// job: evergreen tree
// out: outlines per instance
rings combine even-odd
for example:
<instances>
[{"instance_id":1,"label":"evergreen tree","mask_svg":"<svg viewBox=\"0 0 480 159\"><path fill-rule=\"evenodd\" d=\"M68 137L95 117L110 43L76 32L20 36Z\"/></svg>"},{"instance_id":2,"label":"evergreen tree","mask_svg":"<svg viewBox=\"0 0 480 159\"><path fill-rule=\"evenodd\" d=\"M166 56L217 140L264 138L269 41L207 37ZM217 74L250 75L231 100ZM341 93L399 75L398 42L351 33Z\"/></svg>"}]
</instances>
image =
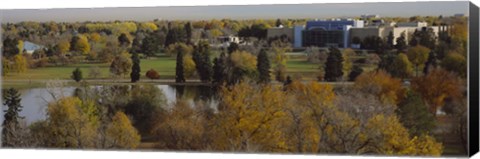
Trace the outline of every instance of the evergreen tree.
<instances>
[{"instance_id":1,"label":"evergreen tree","mask_svg":"<svg viewBox=\"0 0 480 159\"><path fill-rule=\"evenodd\" d=\"M415 30L411 39L409 42L409 46L413 47L418 45L418 41L416 35L419 33L417 32L419 31Z\"/></svg>"},{"instance_id":2,"label":"evergreen tree","mask_svg":"<svg viewBox=\"0 0 480 159\"><path fill-rule=\"evenodd\" d=\"M82 72L78 67L72 72L72 74L71 78L77 82L79 82L83 79Z\"/></svg>"},{"instance_id":3,"label":"evergreen tree","mask_svg":"<svg viewBox=\"0 0 480 159\"><path fill-rule=\"evenodd\" d=\"M342 67L343 58L341 53L339 49L335 47L332 47L331 46L329 55L325 64L325 80L330 81L336 81L341 77L343 76L343 70L342 72L343 65Z\"/></svg>"},{"instance_id":4,"label":"evergreen tree","mask_svg":"<svg viewBox=\"0 0 480 159\"><path fill-rule=\"evenodd\" d=\"M214 63L213 68L213 82L215 85L219 85L223 84L226 80L227 79L226 70L226 56L224 52L222 52L219 58L214 58L213 63Z\"/></svg>"},{"instance_id":5,"label":"evergreen tree","mask_svg":"<svg viewBox=\"0 0 480 159\"><path fill-rule=\"evenodd\" d=\"M392 64L393 64L396 58L396 57L397 56L392 53L388 53L384 55L383 55L381 59L380 63L379 63L377 68L380 69L382 69L386 71L391 74L394 69L395 69Z\"/></svg>"},{"instance_id":6,"label":"evergreen tree","mask_svg":"<svg viewBox=\"0 0 480 159\"><path fill-rule=\"evenodd\" d=\"M407 45L405 36L405 32L402 32L400 36L400 38L399 36L396 40L396 45L395 45L397 50L400 52L401 52L407 48Z\"/></svg>"},{"instance_id":7,"label":"evergreen tree","mask_svg":"<svg viewBox=\"0 0 480 159\"><path fill-rule=\"evenodd\" d=\"M3 95L3 99L4 103L2 104L8 107L4 112L4 120L2 124L3 129L2 130L2 146L15 146L10 141L11 138L15 136L14 131L14 130L19 128L19 119L23 119L24 117L19 116L19 112L21 112L22 111L21 100L19 92L15 89L11 88L7 90L4 90Z\"/></svg>"},{"instance_id":8,"label":"evergreen tree","mask_svg":"<svg viewBox=\"0 0 480 159\"><path fill-rule=\"evenodd\" d=\"M184 67L183 63L184 55L183 50L182 52L180 47L179 45L176 49L177 51L176 68L176 74L175 79L177 83L181 83L185 82L184 71Z\"/></svg>"},{"instance_id":9,"label":"evergreen tree","mask_svg":"<svg viewBox=\"0 0 480 159\"><path fill-rule=\"evenodd\" d=\"M275 23L276 27L280 27L282 24L281 20L279 19L277 19L276 24Z\"/></svg>"},{"instance_id":10,"label":"evergreen tree","mask_svg":"<svg viewBox=\"0 0 480 159\"><path fill-rule=\"evenodd\" d=\"M126 46L130 45L130 40L125 33L122 33L118 38L118 39L120 46Z\"/></svg>"},{"instance_id":11,"label":"evergreen tree","mask_svg":"<svg viewBox=\"0 0 480 159\"><path fill-rule=\"evenodd\" d=\"M259 82L262 83L269 83L270 81L270 62L268 58L268 56L265 50L263 48L258 55L257 58L257 68L259 75Z\"/></svg>"},{"instance_id":12,"label":"evergreen tree","mask_svg":"<svg viewBox=\"0 0 480 159\"><path fill-rule=\"evenodd\" d=\"M186 34L186 44L190 44L189 45L191 44L192 32L192 27L190 22L188 22L184 25L184 29Z\"/></svg>"},{"instance_id":13,"label":"evergreen tree","mask_svg":"<svg viewBox=\"0 0 480 159\"><path fill-rule=\"evenodd\" d=\"M390 31L387 37L387 39L386 43L387 49L389 49L393 48L394 44L393 41L394 43L394 36L392 31Z\"/></svg>"},{"instance_id":14,"label":"evergreen tree","mask_svg":"<svg viewBox=\"0 0 480 159\"><path fill-rule=\"evenodd\" d=\"M9 37L8 37L3 41L2 54L3 56L9 58L10 58L14 56L19 53L20 50L19 49L17 45L18 45L18 41L17 39L13 39Z\"/></svg>"},{"instance_id":15,"label":"evergreen tree","mask_svg":"<svg viewBox=\"0 0 480 159\"><path fill-rule=\"evenodd\" d=\"M356 78L357 77L364 72L363 71L363 70L360 66L356 65L355 65L349 75L349 81L354 81Z\"/></svg>"},{"instance_id":16,"label":"evergreen tree","mask_svg":"<svg viewBox=\"0 0 480 159\"><path fill-rule=\"evenodd\" d=\"M142 45L142 39L141 41L138 37L136 38L132 41L132 46L130 50L131 53L141 53Z\"/></svg>"},{"instance_id":17,"label":"evergreen tree","mask_svg":"<svg viewBox=\"0 0 480 159\"><path fill-rule=\"evenodd\" d=\"M132 64L133 62L132 69L132 70L130 74L131 80L131 82L136 82L140 80L140 74L141 70L140 65L140 60L138 56L138 53L133 53L131 59L132 57Z\"/></svg>"},{"instance_id":18,"label":"evergreen tree","mask_svg":"<svg viewBox=\"0 0 480 159\"><path fill-rule=\"evenodd\" d=\"M427 62L425 64L424 69L423 71L425 75L429 73L429 71L437 66L438 66L438 62L437 60L436 53L432 50L429 54Z\"/></svg>"},{"instance_id":19,"label":"evergreen tree","mask_svg":"<svg viewBox=\"0 0 480 159\"><path fill-rule=\"evenodd\" d=\"M425 104L420 95L412 91L408 91L406 98L399 103L396 113L399 117L402 124L409 130L411 134L415 136L419 136L425 133L431 132L435 125L435 119L432 114L428 111L428 107Z\"/></svg>"},{"instance_id":20,"label":"evergreen tree","mask_svg":"<svg viewBox=\"0 0 480 159\"><path fill-rule=\"evenodd\" d=\"M204 41L200 42L199 42L198 46L195 47L193 55L193 59L196 65L196 68L202 82L210 82L213 70L212 69L212 64L210 60L209 54L210 54L209 46L208 42Z\"/></svg>"},{"instance_id":21,"label":"evergreen tree","mask_svg":"<svg viewBox=\"0 0 480 159\"><path fill-rule=\"evenodd\" d=\"M230 54L234 52L239 50L239 45L237 43L233 42L232 41L229 45L228 49L227 47L228 53L229 54Z\"/></svg>"}]
</instances>

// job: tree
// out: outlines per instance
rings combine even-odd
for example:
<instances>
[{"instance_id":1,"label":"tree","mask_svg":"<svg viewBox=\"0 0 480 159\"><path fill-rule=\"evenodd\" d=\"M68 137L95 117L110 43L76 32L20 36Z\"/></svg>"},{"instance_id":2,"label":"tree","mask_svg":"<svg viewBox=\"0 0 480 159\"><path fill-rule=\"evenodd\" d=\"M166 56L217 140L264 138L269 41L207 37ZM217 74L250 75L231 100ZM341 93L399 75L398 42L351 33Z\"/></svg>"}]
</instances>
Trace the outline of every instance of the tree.
<instances>
[{"instance_id":1,"label":"tree","mask_svg":"<svg viewBox=\"0 0 480 159\"><path fill-rule=\"evenodd\" d=\"M399 36L396 40L396 46L395 44L396 49L400 52L405 50L407 48L407 44L405 36L405 32L402 32L400 36L400 38Z\"/></svg>"},{"instance_id":2,"label":"tree","mask_svg":"<svg viewBox=\"0 0 480 159\"><path fill-rule=\"evenodd\" d=\"M17 46L19 42L17 39L13 38L10 38L9 36L3 41L2 54L2 55L8 58L10 58L16 55L21 51Z\"/></svg>"},{"instance_id":3,"label":"tree","mask_svg":"<svg viewBox=\"0 0 480 159\"><path fill-rule=\"evenodd\" d=\"M183 61L184 73L185 77L192 77L194 75L196 68L195 62L194 61L191 55L189 54L185 55L184 54Z\"/></svg>"},{"instance_id":4,"label":"tree","mask_svg":"<svg viewBox=\"0 0 480 159\"><path fill-rule=\"evenodd\" d=\"M18 143L14 143L13 140L16 135L14 130L19 128L19 120L24 118L19 115L19 112L21 112L23 107L21 105L21 100L19 92L15 89L14 88L10 88L3 91L3 101L5 102L2 104L8 108L4 111L4 119L2 125L3 129L2 130L2 146L5 147L10 147L15 145Z\"/></svg>"},{"instance_id":5,"label":"tree","mask_svg":"<svg viewBox=\"0 0 480 159\"><path fill-rule=\"evenodd\" d=\"M146 72L146 77L147 77L153 80L154 79L159 79L160 77L159 73L153 69L150 69L150 70Z\"/></svg>"},{"instance_id":6,"label":"tree","mask_svg":"<svg viewBox=\"0 0 480 159\"><path fill-rule=\"evenodd\" d=\"M341 77L343 76L343 70L342 72L343 67L342 62L344 61L341 52L337 49L339 48L332 47L331 46L329 55L325 64L325 79L328 81L336 81Z\"/></svg>"},{"instance_id":7,"label":"tree","mask_svg":"<svg viewBox=\"0 0 480 159\"><path fill-rule=\"evenodd\" d=\"M210 50L208 42L204 41L200 42L199 42L198 46L195 47L193 55L193 59L195 62L196 69L200 78L201 81L204 82L210 82L213 70L212 69L212 64L210 60L209 53L210 55Z\"/></svg>"},{"instance_id":8,"label":"tree","mask_svg":"<svg viewBox=\"0 0 480 159\"><path fill-rule=\"evenodd\" d=\"M227 62L227 58L224 52L222 52L220 56L221 57L214 58L213 63L214 63L213 68L213 80L212 82L218 86L222 85L228 78L227 76L228 72L226 72Z\"/></svg>"},{"instance_id":9,"label":"tree","mask_svg":"<svg viewBox=\"0 0 480 159\"><path fill-rule=\"evenodd\" d=\"M77 67L72 73L71 78L77 82L80 82L81 81L83 77L82 74L82 70L81 72L80 68Z\"/></svg>"},{"instance_id":10,"label":"tree","mask_svg":"<svg viewBox=\"0 0 480 159\"><path fill-rule=\"evenodd\" d=\"M401 78L402 79L409 78L413 71L413 69L412 65L408 59L407 55L400 53L395 59L395 60L392 65L393 65L393 67L390 73L392 74L392 76Z\"/></svg>"},{"instance_id":11,"label":"tree","mask_svg":"<svg viewBox=\"0 0 480 159\"><path fill-rule=\"evenodd\" d=\"M279 19L277 19L275 25L276 27L280 27L282 24L281 20Z\"/></svg>"},{"instance_id":12,"label":"tree","mask_svg":"<svg viewBox=\"0 0 480 159\"><path fill-rule=\"evenodd\" d=\"M128 34L122 33L118 38L118 39L120 46L125 46L125 47L129 46L131 42L127 35Z\"/></svg>"},{"instance_id":13,"label":"tree","mask_svg":"<svg viewBox=\"0 0 480 159\"><path fill-rule=\"evenodd\" d=\"M446 69L448 71L454 72L458 74L461 77L466 78L467 73L467 61L465 57L459 53L451 52L445 57L441 63L442 68Z\"/></svg>"},{"instance_id":14,"label":"tree","mask_svg":"<svg viewBox=\"0 0 480 159\"><path fill-rule=\"evenodd\" d=\"M130 121L126 115L122 112L117 112L113 118L112 117L112 122L107 126L106 131L105 129L106 133L107 148L114 148L131 149L135 149L140 143L140 136L137 131L132 125Z\"/></svg>"},{"instance_id":15,"label":"tree","mask_svg":"<svg viewBox=\"0 0 480 159\"><path fill-rule=\"evenodd\" d=\"M374 95L381 101L385 103L392 104L396 104L403 99L404 95L404 89L402 88L402 84L400 80L392 77L387 73L383 70L379 70L375 71L364 73L357 77L354 84L354 88L355 88L363 92L368 93Z\"/></svg>"},{"instance_id":16,"label":"tree","mask_svg":"<svg viewBox=\"0 0 480 159\"><path fill-rule=\"evenodd\" d=\"M47 110L48 115L47 119L47 123L49 130L47 130L49 134L49 141L47 147L64 148L91 148L95 147L95 142L98 136L97 129L100 123L97 115L98 111L93 102L89 101L83 101L76 97L65 97L53 102L49 103Z\"/></svg>"},{"instance_id":17,"label":"tree","mask_svg":"<svg viewBox=\"0 0 480 159\"><path fill-rule=\"evenodd\" d=\"M2 76L5 76L12 71L11 69L11 65L9 60L8 60L4 57L2 57L2 69L1 67L2 71Z\"/></svg>"},{"instance_id":18,"label":"tree","mask_svg":"<svg viewBox=\"0 0 480 159\"><path fill-rule=\"evenodd\" d=\"M430 49L420 45L414 47L412 47L408 49L407 55L410 62L414 65L415 69L415 75L418 76L418 71L419 67L423 66L427 60L429 55Z\"/></svg>"},{"instance_id":19,"label":"tree","mask_svg":"<svg viewBox=\"0 0 480 159\"><path fill-rule=\"evenodd\" d=\"M229 62L231 62L230 66L232 67L231 73L230 75L233 81L229 82L237 83L250 76L251 77L255 75L257 67L257 57L248 52L244 51L237 51L232 53L229 57Z\"/></svg>"},{"instance_id":20,"label":"tree","mask_svg":"<svg viewBox=\"0 0 480 159\"><path fill-rule=\"evenodd\" d=\"M274 55L273 62L275 64L274 71L275 75L275 79L280 82L284 82L286 78L287 66L286 68L288 57L286 54L286 52L291 51L291 45L290 43L279 40L276 40L271 42L271 53L272 51Z\"/></svg>"},{"instance_id":21,"label":"tree","mask_svg":"<svg viewBox=\"0 0 480 159\"><path fill-rule=\"evenodd\" d=\"M438 63L436 53L432 50L433 51L429 51L431 52L429 53L427 62L425 64L423 72L425 75L429 73L431 69L432 69L438 66Z\"/></svg>"},{"instance_id":22,"label":"tree","mask_svg":"<svg viewBox=\"0 0 480 159\"><path fill-rule=\"evenodd\" d=\"M398 56L392 53L388 53L384 55L382 55L380 63L378 65L377 70L382 69L390 73L394 72L395 70L394 66L392 65L397 57Z\"/></svg>"},{"instance_id":23,"label":"tree","mask_svg":"<svg viewBox=\"0 0 480 159\"><path fill-rule=\"evenodd\" d=\"M187 44L191 44L192 42L192 27L190 22L187 22L184 26L185 31L186 35L186 42Z\"/></svg>"},{"instance_id":24,"label":"tree","mask_svg":"<svg viewBox=\"0 0 480 159\"><path fill-rule=\"evenodd\" d=\"M97 66L95 67L91 67L89 70L89 75L87 75L91 78L95 79L101 76L102 74L99 67Z\"/></svg>"},{"instance_id":25,"label":"tree","mask_svg":"<svg viewBox=\"0 0 480 159\"><path fill-rule=\"evenodd\" d=\"M72 38L70 46L71 46L70 50L73 51L77 51L83 54L88 54L90 51L90 43L89 45L88 40L85 36L81 35L77 35Z\"/></svg>"},{"instance_id":26,"label":"tree","mask_svg":"<svg viewBox=\"0 0 480 159\"><path fill-rule=\"evenodd\" d=\"M121 54L116 56L112 62L110 66L110 73L111 73L116 76L118 76L127 75L132 67L132 60L127 52L125 52Z\"/></svg>"},{"instance_id":27,"label":"tree","mask_svg":"<svg viewBox=\"0 0 480 159\"><path fill-rule=\"evenodd\" d=\"M131 59L133 64L131 68L132 70L130 74L131 80L131 82L136 82L140 80L140 74L141 70L140 65L140 60L138 56L138 53L133 53Z\"/></svg>"},{"instance_id":28,"label":"tree","mask_svg":"<svg viewBox=\"0 0 480 159\"><path fill-rule=\"evenodd\" d=\"M64 40L63 40L59 42L58 43L56 46L57 51L62 55L66 54L69 50L71 46L69 45L71 45L68 41Z\"/></svg>"},{"instance_id":29,"label":"tree","mask_svg":"<svg viewBox=\"0 0 480 159\"><path fill-rule=\"evenodd\" d=\"M411 135L418 136L425 134L431 133L435 125L435 119L432 114L428 110L428 108L421 97L418 93L412 91L408 91L404 100L401 101L398 105L398 109L396 109L396 113L399 117L400 122L408 129Z\"/></svg>"},{"instance_id":30,"label":"tree","mask_svg":"<svg viewBox=\"0 0 480 159\"><path fill-rule=\"evenodd\" d=\"M348 49L343 50L342 55L343 60L342 65L342 71L345 76L349 75L352 69L353 65L353 64L350 58L355 55L355 54L354 50L353 50L349 48L346 48Z\"/></svg>"},{"instance_id":31,"label":"tree","mask_svg":"<svg viewBox=\"0 0 480 159\"><path fill-rule=\"evenodd\" d=\"M356 77L357 77L363 73L363 70L360 66L356 65L354 66L353 67L353 68L349 75L349 81L355 81Z\"/></svg>"},{"instance_id":32,"label":"tree","mask_svg":"<svg viewBox=\"0 0 480 159\"><path fill-rule=\"evenodd\" d=\"M258 55L257 58L257 68L259 75L259 82L262 83L269 83L270 81L270 62L266 52L263 48Z\"/></svg>"},{"instance_id":33,"label":"tree","mask_svg":"<svg viewBox=\"0 0 480 159\"><path fill-rule=\"evenodd\" d=\"M228 45L230 46L227 48L229 54L233 53L234 52L239 50L239 46L236 42L232 42Z\"/></svg>"},{"instance_id":34,"label":"tree","mask_svg":"<svg viewBox=\"0 0 480 159\"><path fill-rule=\"evenodd\" d=\"M175 80L177 83L181 83L185 82L184 71L184 54L182 50L181 51L180 46L177 46L177 50L176 48L177 53L176 66L176 71Z\"/></svg>"},{"instance_id":35,"label":"tree","mask_svg":"<svg viewBox=\"0 0 480 159\"><path fill-rule=\"evenodd\" d=\"M27 71L28 67L27 59L22 55L20 54L16 54L18 55L15 55L13 60L14 62L14 66L13 64L14 70L18 73L23 73Z\"/></svg>"},{"instance_id":36,"label":"tree","mask_svg":"<svg viewBox=\"0 0 480 159\"><path fill-rule=\"evenodd\" d=\"M461 97L460 82L456 76L450 72L440 68L434 68L430 73L426 75L421 77L417 77L412 80L412 89L421 94L422 97L426 102L429 108L430 114L431 112L435 117L438 109L443 105L446 98L449 97L456 98Z\"/></svg>"},{"instance_id":37,"label":"tree","mask_svg":"<svg viewBox=\"0 0 480 159\"><path fill-rule=\"evenodd\" d=\"M163 44L162 38L164 37L163 33L162 33L157 30L152 34L146 36L142 41L141 49L144 54L148 56L152 56L156 54L155 53L159 52L161 47Z\"/></svg>"},{"instance_id":38,"label":"tree","mask_svg":"<svg viewBox=\"0 0 480 159\"><path fill-rule=\"evenodd\" d=\"M386 43L387 47L387 49L390 49L394 47L394 42L393 44L394 40L394 36L392 31L390 31L387 37Z\"/></svg>"}]
</instances>

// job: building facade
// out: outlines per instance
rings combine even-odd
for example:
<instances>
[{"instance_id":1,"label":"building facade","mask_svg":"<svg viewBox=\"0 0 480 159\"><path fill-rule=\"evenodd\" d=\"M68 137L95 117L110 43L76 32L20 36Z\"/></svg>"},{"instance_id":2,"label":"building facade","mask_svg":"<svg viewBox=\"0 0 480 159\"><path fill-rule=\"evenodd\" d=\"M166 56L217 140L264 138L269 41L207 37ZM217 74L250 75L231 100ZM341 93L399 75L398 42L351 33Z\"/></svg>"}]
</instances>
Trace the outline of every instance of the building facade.
<instances>
[{"instance_id":1,"label":"building facade","mask_svg":"<svg viewBox=\"0 0 480 159\"><path fill-rule=\"evenodd\" d=\"M311 46L324 47L328 47L332 46L345 48L349 46L350 28L364 28L364 21L359 20L345 19L332 19L330 20L323 20L309 21L306 23L306 27L304 31L303 30L302 46L307 47Z\"/></svg>"}]
</instances>

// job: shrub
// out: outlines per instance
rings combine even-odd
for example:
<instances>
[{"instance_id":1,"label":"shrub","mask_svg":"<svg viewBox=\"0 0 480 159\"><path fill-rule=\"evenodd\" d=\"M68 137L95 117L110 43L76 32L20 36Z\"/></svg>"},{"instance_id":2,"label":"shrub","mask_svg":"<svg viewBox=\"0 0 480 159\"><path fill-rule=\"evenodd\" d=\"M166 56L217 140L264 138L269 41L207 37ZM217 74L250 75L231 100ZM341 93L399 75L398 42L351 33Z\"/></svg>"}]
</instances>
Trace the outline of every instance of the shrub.
<instances>
[{"instance_id":1,"label":"shrub","mask_svg":"<svg viewBox=\"0 0 480 159\"><path fill-rule=\"evenodd\" d=\"M159 73L153 69L150 69L150 70L146 72L146 75L148 78L153 80L154 79L159 79L160 77Z\"/></svg>"}]
</instances>

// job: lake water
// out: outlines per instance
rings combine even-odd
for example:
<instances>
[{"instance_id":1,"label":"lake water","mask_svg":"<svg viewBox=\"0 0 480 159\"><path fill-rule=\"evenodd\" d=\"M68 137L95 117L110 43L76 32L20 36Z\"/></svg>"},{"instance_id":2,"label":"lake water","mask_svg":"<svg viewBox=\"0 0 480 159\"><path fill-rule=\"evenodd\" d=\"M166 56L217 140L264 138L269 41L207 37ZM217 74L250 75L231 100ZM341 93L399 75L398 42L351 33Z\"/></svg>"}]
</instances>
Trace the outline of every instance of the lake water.
<instances>
[{"instance_id":1,"label":"lake water","mask_svg":"<svg viewBox=\"0 0 480 159\"><path fill-rule=\"evenodd\" d=\"M40 120L44 120L46 117L46 109L49 102L53 101L53 97L46 88L33 88L29 89L18 90L21 94L21 105L23 106L23 110L19 114L24 117L27 124ZM211 107L215 107L218 103L214 100L211 100L211 91L208 86L184 86L162 85L154 85L160 89L166 98L168 104L175 102L179 93L192 104L196 101L200 99L206 100ZM75 87L62 87L64 88L55 89L53 92L58 95L62 93L62 96L72 96L75 90ZM0 123L3 123L3 117L2 115ZM3 111L7 107L3 106Z\"/></svg>"}]
</instances>

